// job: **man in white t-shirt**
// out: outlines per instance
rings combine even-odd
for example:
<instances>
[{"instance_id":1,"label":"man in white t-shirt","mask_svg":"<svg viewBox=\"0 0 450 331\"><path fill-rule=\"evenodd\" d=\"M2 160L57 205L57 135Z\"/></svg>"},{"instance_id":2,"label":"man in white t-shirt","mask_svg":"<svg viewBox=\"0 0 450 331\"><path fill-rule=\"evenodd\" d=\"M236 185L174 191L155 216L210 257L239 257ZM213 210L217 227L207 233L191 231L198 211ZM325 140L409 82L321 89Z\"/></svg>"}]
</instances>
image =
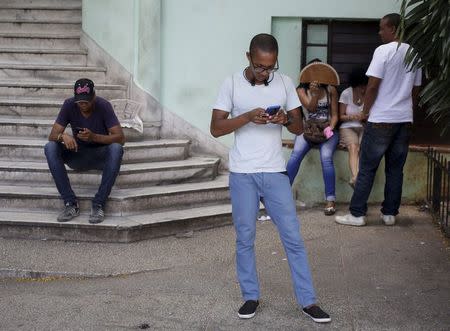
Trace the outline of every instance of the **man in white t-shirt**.
<instances>
[{"instance_id":1,"label":"man in white t-shirt","mask_svg":"<svg viewBox=\"0 0 450 331\"><path fill-rule=\"evenodd\" d=\"M380 162L384 155L386 180L384 194L385 198L382 204L381 213L381 218L386 225L394 225L401 201L403 177L403 168L407 157L411 126L413 119L413 108L416 103L421 83L421 70L413 70L405 64L405 56L410 45L398 41L397 32L400 22L400 14L388 14L381 19L379 34L384 44L376 49L366 74L369 78L364 100L364 107L363 112L368 115L368 122L365 129L361 145L360 167L350 205L350 214L336 217L336 222L341 224L361 226L366 224L365 217L367 210L367 201L373 185L374 178Z\"/></svg>"},{"instance_id":2,"label":"man in white t-shirt","mask_svg":"<svg viewBox=\"0 0 450 331\"><path fill-rule=\"evenodd\" d=\"M233 221L236 233L236 254L237 274L244 302L237 315L241 318L250 318L254 316L259 303L260 294L254 247L256 228L256 221L261 199L269 215L277 227L287 255L297 301L303 308L303 312L319 323L331 321L330 317L317 304L306 252L300 233L300 226L282 152L282 126L286 126L291 133L300 134L302 130L302 125L299 108L300 104L295 88L290 78L276 72L278 68L278 45L276 39L268 34L258 34L252 39L249 50L246 54L250 66L226 79L221 88L213 109L210 129L213 136L217 137L234 132L235 136L234 144L229 153L230 175L229 179ZM267 108L278 105L279 110L269 114Z\"/></svg>"}]
</instances>

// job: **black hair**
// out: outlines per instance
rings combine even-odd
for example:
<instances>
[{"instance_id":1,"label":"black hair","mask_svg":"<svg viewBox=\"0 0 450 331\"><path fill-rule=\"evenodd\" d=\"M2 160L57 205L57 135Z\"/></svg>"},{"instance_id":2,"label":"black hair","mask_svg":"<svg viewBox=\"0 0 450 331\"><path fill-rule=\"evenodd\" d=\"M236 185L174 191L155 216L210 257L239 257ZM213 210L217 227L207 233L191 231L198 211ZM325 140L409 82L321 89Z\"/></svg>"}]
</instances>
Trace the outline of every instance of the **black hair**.
<instances>
[{"instance_id":1,"label":"black hair","mask_svg":"<svg viewBox=\"0 0 450 331\"><path fill-rule=\"evenodd\" d=\"M395 27L396 32L397 31L401 21L401 16L397 13L391 13L386 15L381 19L385 19L386 20L388 25L391 26Z\"/></svg>"},{"instance_id":2,"label":"black hair","mask_svg":"<svg viewBox=\"0 0 450 331\"><path fill-rule=\"evenodd\" d=\"M363 85L367 85L368 83L368 78L365 73L366 72L365 68L361 67L358 67L353 69L349 75L349 84L352 88Z\"/></svg>"},{"instance_id":3,"label":"black hair","mask_svg":"<svg viewBox=\"0 0 450 331\"><path fill-rule=\"evenodd\" d=\"M256 50L256 49L260 50L264 52L275 53L278 55L278 44L276 39L272 35L264 33L262 33L253 37L250 43L250 47L249 48L250 54L254 54Z\"/></svg>"},{"instance_id":4,"label":"black hair","mask_svg":"<svg viewBox=\"0 0 450 331\"><path fill-rule=\"evenodd\" d=\"M311 60L306 64L308 65L312 63L318 62L322 62L319 58L315 58Z\"/></svg>"}]
</instances>

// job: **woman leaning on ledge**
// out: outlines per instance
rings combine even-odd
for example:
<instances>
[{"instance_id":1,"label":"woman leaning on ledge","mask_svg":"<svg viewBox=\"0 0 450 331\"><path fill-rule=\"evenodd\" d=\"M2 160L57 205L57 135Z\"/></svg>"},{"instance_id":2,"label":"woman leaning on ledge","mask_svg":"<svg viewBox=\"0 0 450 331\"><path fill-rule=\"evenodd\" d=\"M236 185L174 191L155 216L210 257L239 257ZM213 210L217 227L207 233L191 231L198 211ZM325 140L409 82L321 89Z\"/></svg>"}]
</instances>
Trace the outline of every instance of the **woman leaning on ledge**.
<instances>
[{"instance_id":1,"label":"woman leaning on ledge","mask_svg":"<svg viewBox=\"0 0 450 331\"><path fill-rule=\"evenodd\" d=\"M350 177L349 184L353 189L358 172L360 143L362 138L363 130L363 121L366 119L362 112L364 96L366 88L368 82L368 78L365 74L365 69L361 68L356 68L351 73L349 77L349 82L350 86L342 92L339 101L339 118L342 123L339 130L340 134L341 144L347 148L349 155L348 163L349 161Z\"/></svg>"},{"instance_id":2,"label":"woman leaning on ledge","mask_svg":"<svg viewBox=\"0 0 450 331\"><path fill-rule=\"evenodd\" d=\"M335 202L336 198L335 189L335 171L334 167L333 156L339 141L338 135L336 132L324 142L317 144L308 142L305 138L303 134L296 136L293 150L287 165L287 170L290 181L292 185L301 165L302 160L313 147L319 147L325 191L325 197L326 203L324 209L325 215L329 216L335 214ZM329 129L334 131L338 122L338 96L336 88L330 85L325 85L312 82L313 83L300 84L297 88L297 92L303 108L303 112L307 112L309 118L323 119L329 118L330 122ZM307 63L320 62L322 61L315 59Z\"/></svg>"}]
</instances>

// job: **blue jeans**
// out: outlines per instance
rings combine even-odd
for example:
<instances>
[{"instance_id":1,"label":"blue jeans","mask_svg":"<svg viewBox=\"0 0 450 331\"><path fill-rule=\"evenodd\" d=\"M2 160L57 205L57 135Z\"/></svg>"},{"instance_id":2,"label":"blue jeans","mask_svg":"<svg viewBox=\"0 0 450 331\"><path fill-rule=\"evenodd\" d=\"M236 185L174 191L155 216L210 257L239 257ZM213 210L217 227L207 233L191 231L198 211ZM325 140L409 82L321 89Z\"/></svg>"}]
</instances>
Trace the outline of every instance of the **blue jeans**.
<instances>
[{"instance_id":1,"label":"blue jeans","mask_svg":"<svg viewBox=\"0 0 450 331\"><path fill-rule=\"evenodd\" d=\"M373 184L377 169L382 158L385 157L385 173L386 179L384 191L384 198L381 211L384 215L397 215L401 201L403 177L403 168L407 158L411 124L409 123L372 123L368 122L366 126L361 143L360 156L359 171L355 185L355 189L351 200L350 207L351 214L357 217L364 216L367 211L367 203Z\"/></svg>"},{"instance_id":2,"label":"blue jeans","mask_svg":"<svg viewBox=\"0 0 450 331\"><path fill-rule=\"evenodd\" d=\"M88 147L78 146L78 152L68 150L62 144L52 141L46 144L44 149L48 164L58 190L65 204L68 203L76 203L77 199L71 187L67 172L64 164L66 164L71 168L78 171L85 171L94 169L103 171L101 183L99 189L91 203L104 206L113 186L120 169L123 153L123 149L122 145L115 143L98 147Z\"/></svg>"},{"instance_id":3,"label":"blue jeans","mask_svg":"<svg viewBox=\"0 0 450 331\"><path fill-rule=\"evenodd\" d=\"M307 257L307 253L300 232L300 224L297 218L296 209L288 177L282 173L231 173L229 179L232 208L232 216L236 234L236 254L237 274L244 300L259 300L260 292L256 268L254 245L256 230L256 221L259 209L260 198L263 198L267 213L272 219L278 230L289 264L296 297L299 304L304 307L315 303L316 299Z\"/></svg>"},{"instance_id":4,"label":"blue jeans","mask_svg":"<svg viewBox=\"0 0 450 331\"><path fill-rule=\"evenodd\" d=\"M290 182L292 184L299 170L302 161L306 154L315 146L319 146L323 178L325 189L325 200L330 201L336 201L335 186L335 172L333 158L337 145L339 141L338 134L335 132L331 138L324 142L317 145L309 143L304 139L303 134L296 137L293 150L287 165L287 170Z\"/></svg>"}]
</instances>

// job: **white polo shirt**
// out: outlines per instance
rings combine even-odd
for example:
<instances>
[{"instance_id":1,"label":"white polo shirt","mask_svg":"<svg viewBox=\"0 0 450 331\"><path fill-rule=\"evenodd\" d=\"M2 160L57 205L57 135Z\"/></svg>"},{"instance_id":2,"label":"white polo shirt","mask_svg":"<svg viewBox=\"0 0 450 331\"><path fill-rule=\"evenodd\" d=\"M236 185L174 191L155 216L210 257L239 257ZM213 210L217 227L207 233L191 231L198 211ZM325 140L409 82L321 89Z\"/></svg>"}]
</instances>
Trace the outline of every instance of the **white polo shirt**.
<instances>
[{"instance_id":1,"label":"white polo shirt","mask_svg":"<svg viewBox=\"0 0 450 331\"><path fill-rule=\"evenodd\" d=\"M282 125L276 124L256 124L251 122L234 131L234 143L229 154L229 165L230 171L240 173L275 172L281 172L286 171L285 161L282 152ZM293 110L301 105L294 86L290 78L275 71L273 79L268 86L262 85L252 86L245 78L242 72L238 72L227 78L222 85L213 109L231 112L231 117L233 118L259 107L265 109L270 106L279 105L287 111Z\"/></svg>"},{"instance_id":2,"label":"white polo shirt","mask_svg":"<svg viewBox=\"0 0 450 331\"><path fill-rule=\"evenodd\" d=\"M375 51L366 75L382 79L376 99L371 109L368 121L376 123L394 123L413 122L412 96L411 93L413 86L421 86L421 70L410 71L410 68L406 67L404 61L409 45L401 42L400 47L398 42L395 41L390 43L379 46Z\"/></svg>"}]
</instances>

